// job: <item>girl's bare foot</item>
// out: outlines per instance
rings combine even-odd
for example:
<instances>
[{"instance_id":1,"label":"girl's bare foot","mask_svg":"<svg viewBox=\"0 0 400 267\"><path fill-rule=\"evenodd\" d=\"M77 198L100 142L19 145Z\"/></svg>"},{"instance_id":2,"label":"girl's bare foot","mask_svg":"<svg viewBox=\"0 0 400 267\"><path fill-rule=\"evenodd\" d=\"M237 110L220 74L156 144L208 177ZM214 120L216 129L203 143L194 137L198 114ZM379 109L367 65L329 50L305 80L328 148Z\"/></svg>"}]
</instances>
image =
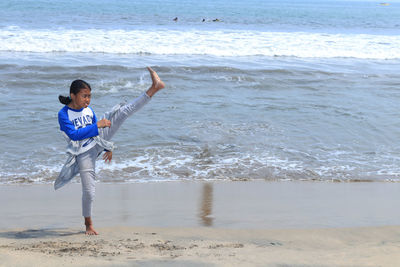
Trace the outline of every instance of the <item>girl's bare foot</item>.
<instances>
[{"instance_id":1,"label":"girl's bare foot","mask_svg":"<svg viewBox=\"0 0 400 267\"><path fill-rule=\"evenodd\" d=\"M98 233L93 227L93 225L86 225L86 230L85 234L88 235L98 235Z\"/></svg>"},{"instance_id":2,"label":"girl's bare foot","mask_svg":"<svg viewBox=\"0 0 400 267\"><path fill-rule=\"evenodd\" d=\"M152 81L152 85L147 92L147 94L151 97L158 91L164 88L165 86L164 82L160 79L158 75L152 68L148 67L147 68L151 76Z\"/></svg>"},{"instance_id":3,"label":"girl's bare foot","mask_svg":"<svg viewBox=\"0 0 400 267\"><path fill-rule=\"evenodd\" d=\"M87 235L98 235L98 233L93 227L93 226L92 222L91 217L85 217L86 232L84 233Z\"/></svg>"}]
</instances>

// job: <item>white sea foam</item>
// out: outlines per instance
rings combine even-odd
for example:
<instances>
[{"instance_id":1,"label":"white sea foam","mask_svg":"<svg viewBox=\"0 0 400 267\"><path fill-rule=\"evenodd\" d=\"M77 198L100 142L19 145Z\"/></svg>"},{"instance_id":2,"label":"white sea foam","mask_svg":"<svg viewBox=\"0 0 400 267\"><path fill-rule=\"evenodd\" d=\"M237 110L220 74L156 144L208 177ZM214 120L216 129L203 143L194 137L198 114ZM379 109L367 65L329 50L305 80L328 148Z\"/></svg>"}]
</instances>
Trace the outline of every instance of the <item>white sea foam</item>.
<instances>
[{"instance_id":1,"label":"white sea foam","mask_svg":"<svg viewBox=\"0 0 400 267\"><path fill-rule=\"evenodd\" d=\"M80 30L30 30L17 27L9 27L0 31L0 51L19 52L37 52L41 53L62 52L85 53L138 54L177 55L243 56L261 55L266 56L284 56L306 58L326 58L343 57L367 59L400 59L400 35L339 34L293 32L273 32L234 30L220 30L212 31L188 30L184 31L170 30L100 30L96 29Z\"/></svg>"},{"instance_id":2,"label":"white sea foam","mask_svg":"<svg viewBox=\"0 0 400 267\"><path fill-rule=\"evenodd\" d=\"M127 159L114 160L111 164L106 164L102 161L96 162L98 179L103 182L134 182L138 183L145 182L200 180L252 180L256 179L275 180L320 180L324 181L339 180L345 181L360 180L387 181L400 181L400 172L398 166L394 165L365 169L365 164L361 165L338 164L334 162L326 162L314 167L302 161L289 159L272 155L267 151L262 154L255 155L250 153L230 153L224 156L208 155L202 157L197 153L188 153L181 150L179 155L175 155L173 150L165 151L160 156L160 151L147 150L142 155ZM9 183L53 183L59 172L62 165L50 162L36 165L28 171L24 168L12 170L8 168L0 170L0 184Z\"/></svg>"}]
</instances>

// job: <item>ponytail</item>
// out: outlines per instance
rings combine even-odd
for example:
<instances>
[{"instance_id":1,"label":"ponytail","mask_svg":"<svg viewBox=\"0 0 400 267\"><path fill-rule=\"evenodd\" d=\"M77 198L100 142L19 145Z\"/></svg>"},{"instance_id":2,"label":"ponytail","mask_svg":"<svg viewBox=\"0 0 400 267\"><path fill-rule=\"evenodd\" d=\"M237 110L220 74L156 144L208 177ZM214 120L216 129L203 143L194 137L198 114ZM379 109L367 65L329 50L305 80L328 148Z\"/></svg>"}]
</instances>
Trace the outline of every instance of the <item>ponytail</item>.
<instances>
[{"instance_id":1,"label":"ponytail","mask_svg":"<svg viewBox=\"0 0 400 267\"><path fill-rule=\"evenodd\" d=\"M71 103L72 99L69 97L64 96L60 95L59 94L58 100L59 98L60 103L63 103L61 104L67 105Z\"/></svg>"},{"instance_id":2,"label":"ponytail","mask_svg":"<svg viewBox=\"0 0 400 267\"><path fill-rule=\"evenodd\" d=\"M74 95L78 94L81 89L85 88L91 90L91 89L90 85L86 82L82 80L76 80L72 82L70 88L70 94L74 94ZM68 97L60 95L58 96L60 103L61 103L65 105L69 105L72 101L71 97Z\"/></svg>"}]
</instances>

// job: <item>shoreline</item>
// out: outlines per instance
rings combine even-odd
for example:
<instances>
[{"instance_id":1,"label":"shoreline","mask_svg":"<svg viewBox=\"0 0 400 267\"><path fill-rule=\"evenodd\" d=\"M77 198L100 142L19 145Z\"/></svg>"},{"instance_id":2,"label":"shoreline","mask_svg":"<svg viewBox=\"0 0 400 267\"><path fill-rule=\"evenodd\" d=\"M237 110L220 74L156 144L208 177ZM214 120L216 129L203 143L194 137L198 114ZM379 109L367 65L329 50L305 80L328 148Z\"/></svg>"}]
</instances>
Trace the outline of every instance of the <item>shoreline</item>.
<instances>
[{"instance_id":1,"label":"shoreline","mask_svg":"<svg viewBox=\"0 0 400 267\"><path fill-rule=\"evenodd\" d=\"M9 204L0 206L0 266L212 266L293 266L298 267L327 266L396 266L400 260L399 248L400 220L397 210L400 200L400 183L337 183L291 182L180 182L174 183L122 184L106 184L98 183L93 217L99 236L85 236L80 207L81 184L70 184L55 192L51 185L0 186L0 202Z\"/></svg>"},{"instance_id":2,"label":"shoreline","mask_svg":"<svg viewBox=\"0 0 400 267\"><path fill-rule=\"evenodd\" d=\"M97 183L93 211L93 219L96 227L131 226L174 227L205 227L243 229L280 229L354 227L374 227L400 224L400 215L397 210L400 205L400 183L334 183L312 182L287 182L241 181L239 182L172 182L129 184L111 184ZM69 228L82 226L81 205L81 184L69 184L55 192L52 185L0 185L0 203L11 203L1 207L0 229L7 229L33 227L42 228Z\"/></svg>"}]
</instances>

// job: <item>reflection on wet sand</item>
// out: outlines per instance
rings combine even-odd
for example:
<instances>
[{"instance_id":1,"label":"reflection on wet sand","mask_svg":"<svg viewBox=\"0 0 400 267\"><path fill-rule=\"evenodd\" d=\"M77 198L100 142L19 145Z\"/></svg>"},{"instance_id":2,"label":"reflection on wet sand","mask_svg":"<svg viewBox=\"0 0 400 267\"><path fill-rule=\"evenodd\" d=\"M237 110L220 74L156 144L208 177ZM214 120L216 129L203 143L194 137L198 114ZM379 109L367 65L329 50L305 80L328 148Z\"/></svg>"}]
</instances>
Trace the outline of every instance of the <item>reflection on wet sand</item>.
<instances>
[{"instance_id":1,"label":"reflection on wet sand","mask_svg":"<svg viewBox=\"0 0 400 267\"><path fill-rule=\"evenodd\" d=\"M199 215L203 226L212 226L213 222L212 212L213 192L213 185L210 183L206 183L203 185L202 196L201 205Z\"/></svg>"}]
</instances>

